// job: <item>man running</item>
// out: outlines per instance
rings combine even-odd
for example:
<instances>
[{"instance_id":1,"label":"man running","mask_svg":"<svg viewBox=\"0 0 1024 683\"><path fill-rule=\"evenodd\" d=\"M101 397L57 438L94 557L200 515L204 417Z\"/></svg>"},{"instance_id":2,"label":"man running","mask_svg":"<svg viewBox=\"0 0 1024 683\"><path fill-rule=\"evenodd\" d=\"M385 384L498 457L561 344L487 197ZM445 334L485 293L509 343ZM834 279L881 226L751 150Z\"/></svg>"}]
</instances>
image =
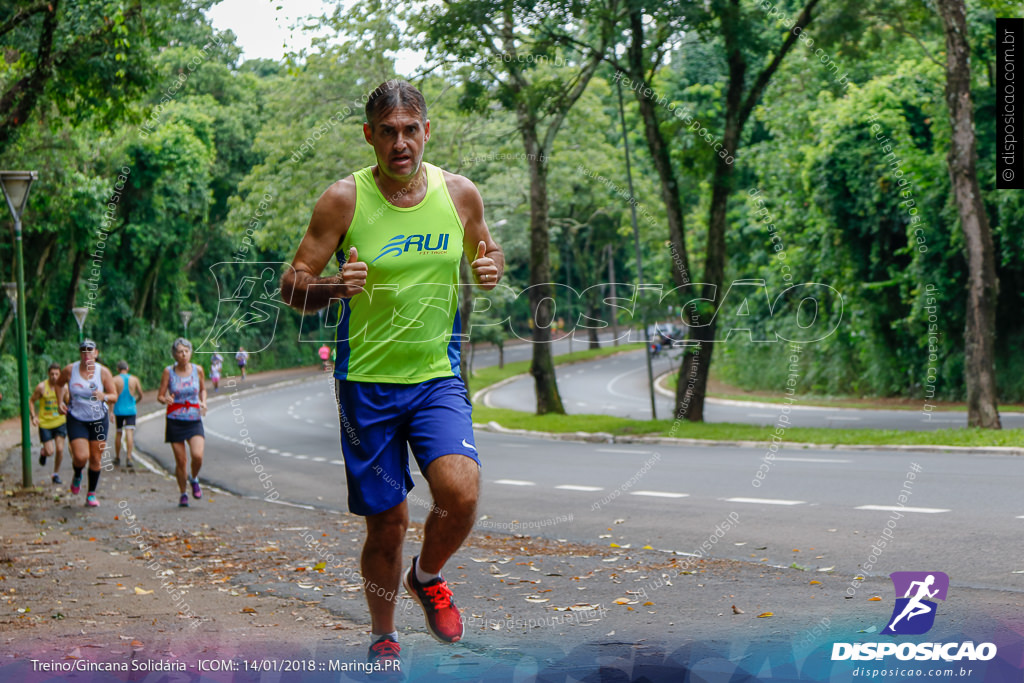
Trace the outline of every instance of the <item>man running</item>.
<instances>
[{"instance_id":1,"label":"man running","mask_svg":"<svg viewBox=\"0 0 1024 683\"><path fill-rule=\"evenodd\" d=\"M52 362L48 369L48 377L36 386L29 403L32 425L37 426L41 445L39 464L45 467L48 456L55 456L53 472L51 479L53 484L62 484L59 474L65 448L65 439L67 435L66 418L58 409L59 402L54 386L61 373L61 365ZM38 400L38 415L35 407ZM66 388L62 398L67 396Z\"/></svg>"},{"instance_id":2,"label":"man running","mask_svg":"<svg viewBox=\"0 0 1024 683\"><path fill-rule=\"evenodd\" d=\"M117 365L120 374L114 378L115 391L119 395L113 407L116 431L115 442L115 466L120 466L120 456L122 441L122 434L124 434L125 450L126 455L125 462L126 468L134 468L132 454L137 412L136 402L142 400L143 394L138 376L129 375L129 364L124 360L120 360Z\"/></svg>"},{"instance_id":3,"label":"man running","mask_svg":"<svg viewBox=\"0 0 1024 683\"><path fill-rule=\"evenodd\" d=\"M430 133L423 94L405 81L388 81L372 92L365 106L364 138L374 148L376 163L332 184L319 199L290 269L282 279L282 299L298 310L311 313L341 298L334 373L350 511L366 517L367 535L360 566L373 629L368 660L387 666L400 666L394 611L400 580L424 609L428 631L442 642L457 642L464 633L460 614L440 570L473 528L479 485L479 460L472 430L471 406L459 373L459 265L463 252L470 258L474 281L484 289L493 289L502 276L504 260L485 223L483 202L477 188L467 179L421 161ZM409 517L406 497L413 484L409 469L407 444L411 449L436 501L425 521L422 549L402 578L402 549ZM340 273L320 278L333 253L338 259Z\"/></svg>"},{"instance_id":4,"label":"man running","mask_svg":"<svg viewBox=\"0 0 1024 683\"><path fill-rule=\"evenodd\" d=\"M67 429L69 437L74 475L69 492L76 496L80 491L83 470L88 463L88 483L86 507L99 507L95 493L101 473L102 457L106 446L108 427L108 413L107 402L115 401L117 397L110 371L97 362L97 345L92 339L85 339L79 345L81 360L65 366L54 385L56 396L63 397L66 384L70 398L70 405L58 398L58 410L67 416Z\"/></svg>"}]
</instances>

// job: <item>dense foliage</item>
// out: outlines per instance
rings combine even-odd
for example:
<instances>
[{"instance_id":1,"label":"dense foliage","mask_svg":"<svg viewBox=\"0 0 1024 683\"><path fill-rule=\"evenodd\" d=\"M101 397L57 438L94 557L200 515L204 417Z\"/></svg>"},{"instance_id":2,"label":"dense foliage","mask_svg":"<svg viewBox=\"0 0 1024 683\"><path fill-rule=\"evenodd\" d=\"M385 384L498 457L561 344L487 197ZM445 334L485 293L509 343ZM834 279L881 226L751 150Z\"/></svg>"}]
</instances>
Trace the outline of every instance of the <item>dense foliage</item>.
<instances>
[{"instance_id":1,"label":"dense foliage","mask_svg":"<svg viewBox=\"0 0 1024 683\"><path fill-rule=\"evenodd\" d=\"M76 360L73 305L92 305L85 326L108 366L125 357L152 389L182 327L179 312L190 311L189 334L200 351L250 349L256 370L312 362L332 316L298 315L273 298L277 273L291 258L317 197L331 182L374 161L361 133L365 95L394 72L395 49L425 47L426 35L401 32L402 21L381 21L391 9L379 1L321 18L340 38L280 62L240 61L233 34L213 31L194 2L110 3L53 3L56 19L37 12L0 34L0 97L36 70L36 46L47 21L62 21L57 50L79 43L89 48L51 70L26 119L10 123L10 137L0 144L0 167L39 170L24 219L31 378L38 382L47 363ZM882 8L867 8L855 26L822 18L819 43L848 78L844 85L806 44L797 45L778 70L747 126L728 210L727 280L764 278L771 300L794 282L825 282L842 293L844 316L836 332L803 353L799 388L813 393L925 397L931 375L935 398L962 399L965 262L945 165L950 133L943 95L942 32L933 17L911 12L897 23ZM637 282L614 70L605 63L567 115L547 158L552 279L586 295L558 297L556 315L569 328L582 316L610 322L604 298L610 263L620 284ZM476 341L528 336L530 310L522 291L530 281L530 207L528 167L512 106L480 72L479 59L455 52L431 56L413 79L426 95L433 129L426 159L475 181L483 194L492 231L508 256L506 279L489 312L476 314ZM683 106L720 138L725 58L714 32L684 24L652 79L680 184L690 263L703 263L714 148L671 112ZM1024 289L1024 200L1021 193L994 190L994 9L970 4L980 183L996 240L999 280L997 360L1002 401L1024 401L1022 293ZM645 282L673 288L664 209L632 93L625 100ZM782 391L788 374L785 345L744 342L735 335L716 350L714 372L744 387ZM4 301L0 306L0 416L16 412L15 338L11 308ZM521 66L538 82L558 83L557 70L585 53L551 39L545 53ZM619 322L678 319L678 301L639 301L635 319L621 311ZM755 339L793 326L750 304ZM751 2L744 5L766 37L787 27ZM0 241L0 280L13 280L13 239ZM0 11L1 26L35 3L16 2ZM880 131L900 161L895 168L876 134ZM512 332L495 324L509 316Z\"/></svg>"}]
</instances>

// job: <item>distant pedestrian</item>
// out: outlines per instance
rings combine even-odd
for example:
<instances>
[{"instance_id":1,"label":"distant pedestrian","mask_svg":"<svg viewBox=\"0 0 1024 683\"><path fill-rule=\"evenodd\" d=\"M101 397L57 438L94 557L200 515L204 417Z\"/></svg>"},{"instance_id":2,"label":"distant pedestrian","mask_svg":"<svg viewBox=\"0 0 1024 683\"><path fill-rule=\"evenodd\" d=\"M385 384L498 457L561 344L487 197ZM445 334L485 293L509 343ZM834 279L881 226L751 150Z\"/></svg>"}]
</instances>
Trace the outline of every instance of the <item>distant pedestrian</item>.
<instances>
[{"instance_id":1,"label":"distant pedestrian","mask_svg":"<svg viewBox=\"0 0 1024 683\"><path fill-rule=\"evenodd\" d=\"M137 412L136 402L142 400L143 394L138 376L129 375L129 364L124 360L120 360L117 365L120 374L114 378L114 383L117 394L117 400L113 407L116 431L115 442L115 466L120 466L120 455L123 435L125 446L125 468L133 468L133 446Z\"/></svg>"},{"instance_id":2,"label":"distant pedestrian","mask_svg":"<svg viewBox=\"0 0 1024 683\"><path fill-rule=\"evenodd\" d=\"M246 368L249 355L241 345L235 356L241 375L241 379L244 380L246 376Z\"/></svg>"},{"instance_id":3,"label":"distant pedestrian","mask_svg":"<svg viewBox=\"0 0 1024 683\"><path fill-rule=\"evenodd\" d=\"M219 382L221 377L223 361L223 357L219 352L215 352L211 359L211 373L210 377L214 387L215 392L219 391Z\"/></svg>"},{"instance_id":4,"label":"distant pedestrian","mask_svg":"<svg viewBox=\"0 0 1024 683\"><path fill-rule=\"evenodd\" d=\"M48 370L48 377L37 385L30 398L29 407L33 426L37 426L41 445L39 465L45 467L48 457L55 456L51 479L53 484L61 484L59 470L63 459L67 434L66 417L60 412L58 399L54 386L61 373L61 366L57 363L51 363ZM67 390L65 386L63 399L67 397ZM38 415L35 407L38 400Z\"/></svg>"},{"instance_id":5,"label":"distant pedestrian","mask_svg":"<svg viewBox=\"0 0 1024 683\"><path fill-rule=\"evenodd\" d=\"M180 494L179 507L189 507L189 501L185 486L190 483L194 499L203 497L198 478L203 459L205 440L202 418L206 412L206 393L203 367L190 362L193 350L190 341L180 337L172 344L172 353L176 362L164 369L157 400L167 406L165 436L165 442L171 444L176 466L175 472ZM188 475L186 459L186 444L191 454L191 479Z\"/></svg>"},{"instance_id":6,"label":"distant pedestrian","mask_svg":"<svg viewBox=\"0 0 1024 683\"><path fill-rule=\"evenodd\" d=\"M80 492L83 469L89 464L86 507L99 507L95 493L101 473L102 458L107 445L107 437L109 424L107 403L117 399L112 376L108 369L97 362L97 345L92 339L85 339L79 344L80 360L65 367L61 372L54 386L60 412L67 415L67 428L70 444L74 474L70 488L71 494L76 495ZM65 385L70 396L70 405L63 401Z\"/></svg>"},{"instance_id":7,"label":"distant pedestrian","mask_svg":"<svg viewBox=\"0 0 1024 683\"><path fill-rule=\"evenodd\" d=\"M330 370L330 365L331 349L325 342L318 351L319 356L322 362L322 368L324 372Z\"/></svg>"}]
</instances>

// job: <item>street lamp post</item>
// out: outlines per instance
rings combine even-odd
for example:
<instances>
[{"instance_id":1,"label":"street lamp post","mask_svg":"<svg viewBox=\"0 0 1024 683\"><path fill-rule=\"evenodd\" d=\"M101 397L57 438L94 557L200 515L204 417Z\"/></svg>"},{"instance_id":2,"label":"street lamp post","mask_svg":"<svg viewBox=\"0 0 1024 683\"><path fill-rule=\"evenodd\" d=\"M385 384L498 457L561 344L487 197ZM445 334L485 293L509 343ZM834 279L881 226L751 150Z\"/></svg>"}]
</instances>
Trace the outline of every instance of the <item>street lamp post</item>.
<instances>
[{"instance_id":1,"label":"street lamp post","mask_svg":"<svg viewBox=\"0 0 1024 683\"><path fill-rule=\"evenodd\" d=\"M79 343L83 342L84 335L83 333L85 320L90 309L86 307L73 307L72 311L79 329Z\"/></svg>"},{"instance_id":2,"label":"street lamp post","mask_svg":"<svg viewBox=\"0 0 1024 683\"><path fill-rule=\"evenodd\" d=\"M19 382L22 437L23 487L32 487L31 458L31 433L29 403L29 385L27 359L27 324L25 306L23 245L21 216L26 205L31 183L39 177L37 171L0 171L0 186L14 221L15 235L17 298L16 308L19 364Z\"/></svg>"},{"instance_id":3,"label":"street lamp post","mask_svg":"<svg viewBox=\"0 0 1024 683\"><path fill-rule=\"evenodd\" d=\"M184 331L184 337L187 338L188 336L188 325L192 315L192 311L178 311L183 325Z\"/></svg>"},{"instance_id":4,"label":"street lamp post","mask_svg":"<svg viewBox=\"0 0 1024 683\"><path fill-rule=\"evenodd\" d=\"M628 141L620 79L616 81L617 87L620 118L622 130L627 180L630 197L631 218L635 252L638 284L638 299L641 294L639 290L644 284L643 279L641 252L636 212L636 204L632 181ZM644 340L652 419L657 419L652 361L651 341L648 337L646 318L641 308L641 324L643 329L642 336Z\"/></svg>"}]
</instances>

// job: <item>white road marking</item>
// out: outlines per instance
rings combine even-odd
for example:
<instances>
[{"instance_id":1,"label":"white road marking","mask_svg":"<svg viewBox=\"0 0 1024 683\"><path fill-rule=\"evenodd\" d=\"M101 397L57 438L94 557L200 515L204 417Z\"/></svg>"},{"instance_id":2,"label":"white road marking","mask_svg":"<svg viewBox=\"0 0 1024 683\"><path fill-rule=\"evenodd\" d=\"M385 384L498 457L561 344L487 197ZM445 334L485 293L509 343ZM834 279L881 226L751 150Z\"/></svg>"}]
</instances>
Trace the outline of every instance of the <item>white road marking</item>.
<instances>
[{"instance_id":1,"label":"white road marking","mask_svg":"<svg viewBox=\"0 0 1024 683\"><path fill-rule=\"evenodd\" d=\"M886 506L884 505L865 505L854 508L860 510L882 511L895 512L913 512L930 514L948 512L952 510L948 509L915 507Z\"/></svg>"},{"instance_id":2,"label":"white road marking","mask_svg":"<svg viewBox=\"0 0 1024 683\"><path fill-rule=\"evenodd\" d=\"M326 462L328 458L322 457L315 457L311 459L315 462Z\"/></svg>"},{"instance_id":3,"label":"white road marking","mask_svg":"<svg viewBox=\"0 0 1024 683\"><path fill-rule=\"evenodd\" d=\"M342 460L331 460L330 463L332 464L344 466L344 461Z\"/></svg>"},{"instance_id":4,"label":"white road marking","mask_svg":"<svg viewBox=\"0 0 1024 683\"><path fill-rule=\"evenodd\" d=\"M690 494L666 492L655 491L641 490L639 491L630 492L630 495L655 497L672 498L679 498L688 497Z\"/></svg>"},{"instance_id":5,"label":"white road marking","mask_svg":"<svg viewBox=\"0 0 1024 683\"><path fill-rule=\"evenodd\" d=\"M577 491L588 492L594 492L603 490L603 487L586 486L578 485L567 484L555 486L556 489Z\"/></svg>"},{"instance_id":6,"label":"white road marking","mask_svg":"<svg viewBox=\"0 0 1024 683\"><path fill-rule=\"evenodd\" d=\"M842 459L816 458L790 457L775 457L776 461L802 462L817 463L850 463L852 460Z\"/></svg>"},{"instance_id":7,"label":"white road marking","mask_svg":"<svg viewBox=\"0 0 1024 683\"><path fill-rule=\"evenodd\" d=\"M621 379L629 375L645 371L645 367L640 367L629 370L614 377L606 384L606 391L611 394L634 401L641 401L643 399L616 391L613 387Z\"/></svg>"},{"instance_id":8,"label":"white road marking","mask_svg":"<svg viewBox=\"0 0 1024 683\"><path fill-rule=\"evenodd\" d=\"M535 482L525 481L521 480L503 479L495 480L494 483L499 484L515 486L532 486L536 485Z\"/></svg>"},{"instance_id":9,"label":"white road marking","mask_svg":"<svg viewBox=\"0 0 1024 683\"><path fill-rule=\"evenodd\" d=\"M291 457L294 455L290 452L281 452L280 455L284 457Z\"/></svg>"},{"instance_id":10,"label":"white road marking","mask_svg":"<svg viewBox=\"0 0 1024 683\"><path fill-rule=\"evenodd\" d=\"M789 506L795 505L806 504L806 501L778 499L768 499L739 497L725 499L726 502L748 503L755 504L786 505Z\"/></svg>"},{"instance_id":11,"label":"white road marking","mask_svg":"<svg viewBox=\"0 0 1024 683\"><path fill-rule=\"evenodd\" d=\"M296 455L295 458L301 460L308 460L309 458L309 456L305 455Z\"/></svg>"},{"instance_id":12,"label":"white road marking","mask_svg":"<svg viewBox=\"0 0 1024 683\"><path fill-rule=\"evenodd\" d=\"M599 452L610 453L637 454L649 454L652 452L646 450L624 449L599 448L595 450Z\"/></svg>"},{"instance_id":13,"label":"white road marking","mask_svg":"<svg viewBox=\"0 0 1024 683\"><path fill-rule=\"evenodd\" d=\"M266 446L261 445L257 445L256 448L259 450L264 451L268 450Z\"/></svg>"},{"instance_id":14,"label":"white road marking","mask_svg":"<svg viewBox=\"0 0 1024 683\"><path fill-rule=\"evenodd\" d=\"M277 449L276 449L270 448L272 449L268 449L267 452L273 454L278 454L281 452Z\"/></svg>"}]
</instances>

